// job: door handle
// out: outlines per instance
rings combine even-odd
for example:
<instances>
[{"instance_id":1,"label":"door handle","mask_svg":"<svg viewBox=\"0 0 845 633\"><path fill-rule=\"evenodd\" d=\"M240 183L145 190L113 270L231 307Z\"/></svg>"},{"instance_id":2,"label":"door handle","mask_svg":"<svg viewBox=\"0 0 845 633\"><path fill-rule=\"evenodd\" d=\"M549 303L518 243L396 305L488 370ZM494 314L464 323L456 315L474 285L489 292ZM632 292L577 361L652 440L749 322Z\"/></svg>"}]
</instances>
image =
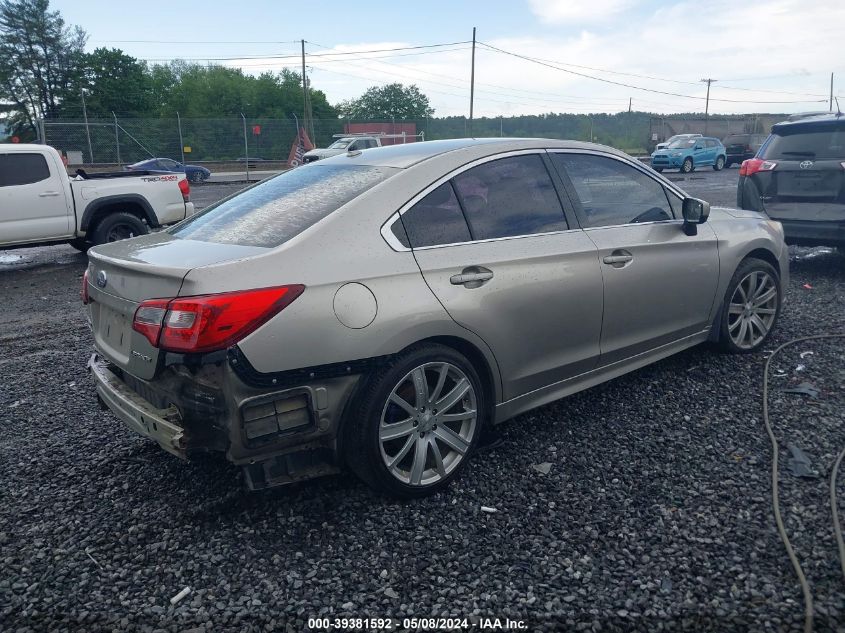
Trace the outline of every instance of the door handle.
<instances>
[{"instance_id":1,"label":"door handle","mask_svg":"<svg viewBox=\"0 0 845 633\"><path fill-rule=\"evenodd\" d=\"M46 197L57 197L61 194L60 193L55 191L49 191L38 194L38 196L43 198Z\"/></svg>"},{"instance_id":2,"label":"door handle","mask_svg":"<svg viewBox=\"0 0 845 633\"><path fill-rule=\"evenodd\" d=\"M615 250L609 255L604 257L602 261L606 264L612 265L615 268L622 268L633 260L633 256L630 252L623 250Z\"/></svg>"},{"instance_id":3,"label":"door handle","mask_svg":"<svg viewBox=\"0 0 845 633\"><path fill-rule=\"evenodd\" d=\"M469 288L476 288L494 277L493 272L487 269L476 267L471 267L463 270L461 274L452 275L449 282L454 285L463 285Z\"/></svg>"}]
</instances>

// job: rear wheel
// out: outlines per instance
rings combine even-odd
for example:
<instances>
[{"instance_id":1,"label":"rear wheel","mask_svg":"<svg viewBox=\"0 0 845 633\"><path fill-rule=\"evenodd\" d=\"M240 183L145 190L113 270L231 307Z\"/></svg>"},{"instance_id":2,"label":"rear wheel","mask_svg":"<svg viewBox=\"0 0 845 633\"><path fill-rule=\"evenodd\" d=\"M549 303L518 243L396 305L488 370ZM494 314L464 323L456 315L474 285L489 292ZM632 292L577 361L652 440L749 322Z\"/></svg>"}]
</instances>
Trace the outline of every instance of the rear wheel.
<instances>
[{"instance_id":1,"label":"rear wheel","mask_svg":"<svg viewBox=\"0 0 845 633\"><path fill-rule=\"evenodd\" d=\"M694 164L692 158L687 157L683 162L679 170L683 173L691 173L694 169Z\"/></svg>"},{"instance_id":2,"label":"rear wheel","mask_svg":"<svg viewBox=\"0 0 845 633\"><path fill-rule=\"evenodd\" d=\"M653 168L656 172L661 173L663 172L663 168L661 167L655 167Z\"/></svg>"},{"instance_id":3,"label":"rear wheel","mask_svg":"<svg viewBox=\"0 0 845 633\"><path fill-rule=\"evenodd\" d=\"M115 212L107 215L100 220L93 232L93 244L100 244L117 241L149 233L149 228L139 217L127 212Z\"/></svg>"},{"instance_id":4,"label":"rear wheel","mask_svg":"<svg viewBox=\"0 0 845 633\"><path fill-rule=\"evenodd\" d=\"M747 353L755 351L763 345L770 335L777 321L781 304L781 292L779 275L769 263L759 259L749 258L742 262L732 277L725 296L720 325L720 344L726 351L734 353Z\"/></svg>"},{"instance_id":5,"label":"rear wheel","mask_svg":"<svg viewBox=\"0 0 845 633\"><path fill-rule=\"evenodd\" d=\"M396 497L407 498L422 497L442 490L457 476L478 443L486 411L486 398L479 376L472 364L461 354L446 346L430 344L409 351L371 377L356 408L357 415L350 421L346 431L346 461L355 473L373 488Z\"/></svg>"},{"instance_id":6,"label":"rear wheel","mask_svg":"<svg viewBox=\"0 0 845 633\"><path fill-rule=\"evenodd\" d=\"M721 156L719 156L713 166L714 171L719 171L723 169L725 166L725 158Z\"/></svg>"}]
</instances>

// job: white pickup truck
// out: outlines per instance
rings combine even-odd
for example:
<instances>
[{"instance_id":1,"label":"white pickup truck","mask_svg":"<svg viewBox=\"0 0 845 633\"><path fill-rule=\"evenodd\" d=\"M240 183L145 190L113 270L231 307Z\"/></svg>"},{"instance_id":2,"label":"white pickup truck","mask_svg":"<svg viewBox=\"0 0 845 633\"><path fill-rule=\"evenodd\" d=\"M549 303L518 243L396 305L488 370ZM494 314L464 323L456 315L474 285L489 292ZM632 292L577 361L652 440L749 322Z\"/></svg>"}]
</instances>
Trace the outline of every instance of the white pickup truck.
<instances>
[{"instance_id":1,"label":"white pickup truck","mask_svg":"<svg viewBox=\"0 0 845 633\"><path fill-rule=\"evenodd\" d=\"M82 252L94 245L148 233L150 229L179 221L195 212L185 174L169 174L138 172L119 172L104 174L86 174L79 169L75 177L69 177L58 150L45 145L15 144L0 144L0 250L12 248L60 243L69 243Z\"/></svg>"},{"instance_id":2,"label":"white pickup truck","mask_svg":"<svg viewBox=\"0 0 845 633\"><path fill-rule=\"evenodd\" d=\"M307 163L348 152L349 152L382 146L379 136L350 135L340 137L327 148L317 148L306 152L303 156L303 162Z\"/></svg>"}]
</instances>

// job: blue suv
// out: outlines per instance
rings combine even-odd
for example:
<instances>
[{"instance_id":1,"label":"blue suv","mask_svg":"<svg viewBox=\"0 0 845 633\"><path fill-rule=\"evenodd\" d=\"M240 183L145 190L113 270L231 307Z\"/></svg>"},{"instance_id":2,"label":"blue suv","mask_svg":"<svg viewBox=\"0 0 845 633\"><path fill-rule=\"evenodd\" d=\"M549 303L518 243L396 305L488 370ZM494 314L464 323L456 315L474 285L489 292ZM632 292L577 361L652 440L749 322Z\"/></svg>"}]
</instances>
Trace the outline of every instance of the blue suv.
<instances>
[{"instance_id":1,"label":"blue suv","mask_svg":"<svg viewBox=\"0 0 845 633\"><path fill-rule=\"evenodd\" d=\"M661 172L665 169L678 169L683 173L691 173L696 167L705 166L712 166L714 170L718 171L724 168L726 161L726 148L719 139L710 137L698 137L696 138L685 138L674 141L666 147L655 151L651 156L651 166L656 172Z\"/></svg>"}]
</instances>

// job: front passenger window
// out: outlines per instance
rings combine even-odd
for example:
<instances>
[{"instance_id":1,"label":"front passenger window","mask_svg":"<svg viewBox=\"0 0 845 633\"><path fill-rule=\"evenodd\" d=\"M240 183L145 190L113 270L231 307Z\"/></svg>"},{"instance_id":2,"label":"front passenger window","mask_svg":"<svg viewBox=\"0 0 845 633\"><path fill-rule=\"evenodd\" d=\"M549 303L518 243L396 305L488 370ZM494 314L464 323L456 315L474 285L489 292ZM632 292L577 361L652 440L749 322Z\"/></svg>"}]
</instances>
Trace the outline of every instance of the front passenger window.
<instances>
[{"instance_id":1,"label":"front passenger window","mask_svg":"<svg viewBox=\"0 0 845 633\"><path fill-rule=\"evenodd\" d=\"M675 217L662 185L634 167L612 158L588 154L553 153L553 162L559 170L569 176L581 204L583 227L588 228L670 220Z\"/></svg>"}]
</instances>

